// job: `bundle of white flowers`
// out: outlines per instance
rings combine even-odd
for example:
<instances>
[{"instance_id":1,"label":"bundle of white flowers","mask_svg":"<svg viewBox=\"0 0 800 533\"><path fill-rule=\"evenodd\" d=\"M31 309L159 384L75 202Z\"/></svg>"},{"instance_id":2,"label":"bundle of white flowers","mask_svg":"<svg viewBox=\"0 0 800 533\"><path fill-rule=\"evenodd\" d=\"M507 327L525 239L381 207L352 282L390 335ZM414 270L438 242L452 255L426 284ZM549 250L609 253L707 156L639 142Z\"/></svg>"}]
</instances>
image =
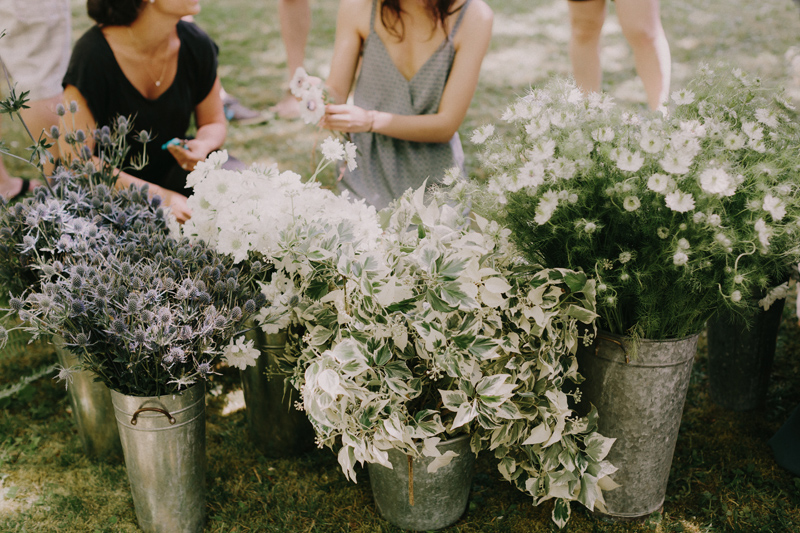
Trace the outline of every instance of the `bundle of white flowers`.
<instances>
[{"instance_id":1,"label":"bundle of white flowers","mask_svg":"<svg viewBox=\"0 0 800 533\"><path fill-rule=\"evenodd\" d=\"M183 235L204 240L221 252L230 254L238 264L253 253L269 260L280 248L278 243L282 231L302 221L323 220L334 225L347 221L353 221L355 231L360 232L365 241L373 240L379 232L375 210L361 201L353 201L346 193L339 196L324 188L315 180L304 181L299 174L289 171L279 172L277 165L265 166L255 165L244 171L225 170L221 168L227 157L227 152L213 152L207 160L198 164L187 180L187 185L194 190L188 201L193 216L183 227ZM323 157L317 172L332 162L343 161L349 165L355 165L355 150L351 143L344 144L333 138L328 138L322 145Z\"/></svg>"},{"instance_id":2,"label":"bundle of white flowers","mask_svg":"<svg viewBox=\"0 0 800 533\"><path fill-rule=\"evenodd\" d=\"M355 166L355 146L330 137L322 145L323 158L309 181L303 181L300 175L290 171L279 172L276 165L267 167L255 165L243 172L221 169L228 156L224 151L213 153L189 175L187 183L194 191L187 201L192 210L192 217L182 228L183 235L193 240L202 240L219 252L230 255L240 267L250 271L248 278L258 284L269 305L262 310L256 323L268 333L275 333L288 327L291 322L291 315L288 310L292 297L304 293L303 274L307 274L308 264L300 266L286 254L295 247L308 254L309 260L322 258L333 234L335 242L346 241L362 248L374 246L381 231L375 209L361 201L354 201L345 193L339 196L324 188L314 179L325 166L338 162ZM242 337L231 341L224 355L228 363L242 368L254 364L259 351ZM293 371L290 364L286 372Z\"/></svg>"},{"instance_id":3,"label":"bundle of white flowers","mask_svg":"<svg viewBox=\"0 0 800 533\"><path fill-rule=\"evenodd\" d=\"M800 255L800 183L797 179L800 136L791 105L778 94L762 88L760 81L736 70L717 73L703 65L699 76L684 89L673 93L666 114L633 115L618 109L608 96L595 93L585 98L572 82L556 81L517 100L502 116L508 127L485 126L476 131L472 141L483 145L482 161L490 176L488 188L495 214L508 222L517 242L529 258L550 266L580 268L598 280L598 307L604 328L618 334L655 339L679 337L699 331L710 316L724 306L743 314L757 308L755 296L785 279Z\"/></svg>"}]
</instances>

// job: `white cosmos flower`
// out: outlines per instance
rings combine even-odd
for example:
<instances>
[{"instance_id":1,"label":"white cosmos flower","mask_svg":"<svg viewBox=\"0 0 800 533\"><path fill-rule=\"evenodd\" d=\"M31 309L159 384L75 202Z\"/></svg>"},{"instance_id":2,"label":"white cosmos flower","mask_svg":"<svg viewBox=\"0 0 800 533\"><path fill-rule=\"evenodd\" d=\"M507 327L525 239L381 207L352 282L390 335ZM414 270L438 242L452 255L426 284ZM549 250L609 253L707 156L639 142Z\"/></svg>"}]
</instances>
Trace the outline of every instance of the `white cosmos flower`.
<instances>
[{"instance_id":1,"label":"white cosmos flower","mask_svg":"<svg viewBox=\"0 0 800 533\"><path fill-rule=\"evenodd\" d=\"M525 129L527 134L533 139L537 138L548 130L550 126L550 120L546 114L541 114L531 119L530 123L526 125Z\"/></svg>"},{"instance_id":2,"label":"white cosmos flower","mask_svg":"<svg viewBox=\"0 0 800 533\"><path fill-rule=\"evenodd\" d=\"M346 141L344 147L344 158L347 164L348 170L351 171L357 168L356 156L357 152L357 146L353 143L349 141Z\"/></svg>"},{"instance_id":3,"label":"white cosmos flower","mask_svg":"<svg viewBox=\"0 0 800 533\"><path fill-rule=\"evenodd\" d=\"M297 97L302 97L303 93L309 87L307 72L302 67L298 67L289 83L289 87L291 94Z\"/></svg>"},{"instance_id":4,"label":"white cosmos flower","mask_svg":"<svg viewBox=\"0 0 800 533\"><path fill-rule=\"evenodd\" d=\"M751 138L747 143L748 147L759 153L766 153L766 146L763 139L755 139Z\"/></svg>"},{"instance_id":5,"label":"white cosmos flower","mask_svg":"<svg viewBox=\"0 0 800 533\"><path fill-rule=\"evenodd\" d=\"M577 169L577 167L575 162L566 158L558 158L548 165L548 169L555 178L568 180L575 176Z\"/></svg>"},{"instance_id":6,"label":"white cosmos flower","mask_svg":"<svg viewBox=\"0 0 800 533\"><path fill-rule=\"evenodd\" d=\"M603 127L593 131L591 135L593 139L597 142L611 142L615 137L615 132L613 128L609 127Z\"/></svg>"},{"instance_id":7,"label":"white cosmos flower","mask_svg":"<svg viewBox=\"0 0 800 533\"><path fill-rule=\"evenodd\" d=\"M536 187L542 184L544 180L545 170L542 163L529 161L520 169L517 180L519 187Z\"/></svg>"},{"instance_id":8,"label":"white cosmos flower","mask_svg":"<svg viewBox=\"0 0 800 533\"><path fill-rule=\"evenodd\" d=\"M637 152L632 152L624 148L619 150L619 155L617 161L617 165L620 170L634 172L638 171L642 166L644 162L644 158Z\"/></svg>"},{"instance_id":9,"label":"white cosmos flower","mask_svg":"<svg viewBox=\"0 0 800 533\"><path fill-rule=\"evenodd\" d=\"M680 121L680 127L682 131L695 137L701 137L705 136L706 132L706 128L700 121L696 120L690 120L686 121Z\"/></svg>"},{"instance_id":10,"label":"white cosmos flower","mask_svg":"<svg viewBox=\"0 0 800 533\"><path fill-rule=\"evenodd\" d=\"M647 185L648 189L653 191L659 193L665 192L672 184L672 180L666 175L658 173L654 173L648 180Z\"/></svg>"},{"instance_id":11,"label":"white cosmos flower","mask_svg":"<svg viewBox=\"0 0 800 533\"><path fill-rule=\"evenodd\" d=\"M673 150L686 154L693 158L695 156L700 152L701 148L699 140L693 135L684 131L680 131L672 135L669 140L670 146Z\"/></svg>"},{"instance_id":12,"label":"white cosmos flower","mask_svg":"<svg viewBox=\"0 0 800 533\"><path fill-rule=\"evenodd\" d=\"M779 123L779 119L774 110L770 110L761 108L756 110L755 115L756 120L761 123L767 126L772 128L776 128Z\"/></svg>"},{"instance_id":13,"label":"white cosmos flower","mask_svg":"<svg viewBox=\"0 0 800 533\"><path fill-rule=\"evenodd\" d=\"M723 144L727 149L732 150L737 150L742 148L745 144L745 137L739 134L731 132L724 138Z\"/></svg>"},{"instance_id":14,"label":"white cosmos flower","mask_svg":"<svg viewBox=\"0 0 800 533\"><path fill-rule=\"evenodd\" d=\"M637 210L641 206L641 202L637 196L626 196L623 201L623 206L626 211L632 212Z\"/></svg>"},{"instance_id":15,"label":"white cosmos flower","mask_svg":"<svg viewBox=\"0 0 800 533\"><path fill-rule=\"evenodd\" d=\"M736 187L733 180L723 169L717 168L709 168L702 172L699 178L701 189L708 193L723 196L732 196L735 192Z\"/></svg>"},{"instance_id":16,"label":"white cosmos flower","mask_svg":"<svg viewBox=\"0 0 800 533\"><path fill-rule=\"evenodd\" d=\"M694 209L695 204L693 196L689 193L685 193L679 190L666 194L665 201L667 207L674 211L683 213Z\"/></svg>"},{"instance_id":17,"label":"white cosmos flower","mask_svg":"<svg viewBox=\"0 0 800 533\"><path fill-rule=\"evenodd\" d=\"M685 88L678 91L674 91L671 95L672 100L678 105L687 105L692 103L695 99L695 94L690 90Z\"/></svg>"},{"instance_id":18,"label":"white cosmos flower","mask_svg":"<svg viewBox=\"0 0 800 533\"><path fill-rule=\"evenodd\" d=\"M325 113L324 93L320 87L311 85L306 88L301 95L300 110L300 116L306 124L317 124Z\"/></svg>"},{"instance_id":19,"label":"white cosmos flower","mask_svg":"<svg viewBox=\"0 0 800 533\"><path fill-rule=\"evenodd\" d=\"M330 136L321 144L321 150L324 158L330 161L339 161L345 159L345 149L340 140Z\"/></svg>"},{"instance_id":20,"label":"white cosmos flower","mask_svg":"<svg viewBox=\"0 0 800 533\"><path fill-rule=\"evenodd\" d=\"M762 251L767 249L769 246L769 239L771 238L773 231L766 223L763 218L759 218L755 223L755 227L758 237L763 249Z\"/></svg>"},{"instance_id":21,"label":"white cosmos flower","mask_svg":"<svg viewBox=\"0 0 800 533\"><path fill-rule=\"evenodd\" d=\"M554 154L556 145L555 140L551 139L546 139L535 144L527 153L528 157L530 161L544 161L551 158Z\"/></svg>"},{"instance_id":22,"label":"white cosmos flower","mask_svg":"<svg viewBox=\"0 0 800 533\"><path fill-rule=\"evenodd\" d=\"M651 130L647 130L643 132L639 141L639 147L646 152L652 154L660 152L665 147L665 142L663 138Z\"/></svg>"},{"instance_id":23,"label":"white cosmos flower","mask_svg":"<svg viewBox=\"0 0 800 533\"><path fill-rule=\"evenodd\" d=\"M482 144L494 133L495 129L493 125L489 124L488 125L484 125L474 130L473 135L472 133L471 141L476 144Z\"/></svg>"},{"instance_id":24,"label":"white cosmos flower","mask_svg":"<svg viewBox=\"0 0 800 533\"><path fill-rule=\"evenodd\" d=\"M674 150L669 150L659 162L663 170L672 174L682 175L688 172L693 159L693 156Z\"/></svg>"},{"instance_id":25,"label":"white cosmos flower","mask_svg":"<svg viewBox=\"0 0 800 533\"><path fill-rule=\"evenodd\" d=\"M750 140L759 140L763 139L763 128L759 127L756 122L749 122L745 121L742 125L742 131L747 135Z\"/></svg>"},{"instance_id":26,"label":"white cosmos flower","mask_svg":"<svg viewBox=\"0 0 800 533\"><path fill-rule=\"evenodd\" d=\"M762 208L771 214L773 221L777 222L783 219L786 214L786 208L784 204L780 199L775 197L771 194L767 194L764 199Z\"/></svg>"},{"instance_id":27,"label":"white cosmos flower","mask_svg":"<svg viewBox=\"0 0 800 533\"><path fill-rule=\"evenodd\" d=\"M547 191L543 196L536 208L535 211L534 221L540 225L545 224L551 217L558 205L558 194L554 191Z\"/></svg>"}]
</instances>

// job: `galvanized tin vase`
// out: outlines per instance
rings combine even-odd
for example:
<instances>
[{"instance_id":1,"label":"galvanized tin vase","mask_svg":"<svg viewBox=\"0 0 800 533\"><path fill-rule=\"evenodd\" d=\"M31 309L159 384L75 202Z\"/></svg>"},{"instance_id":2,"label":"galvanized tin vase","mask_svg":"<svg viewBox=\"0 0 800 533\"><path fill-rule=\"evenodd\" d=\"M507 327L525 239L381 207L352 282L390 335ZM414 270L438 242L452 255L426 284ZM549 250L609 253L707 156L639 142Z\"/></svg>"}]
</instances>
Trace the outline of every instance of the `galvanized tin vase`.
<instances>
[{"instance_id":1,"label":"galvanized tin vase","mask_svg":"<svg viewBox=\"0 0 800 533\"><path fill-rule=\"evenodd\" d=\"M735 411L743 411L761 408L765 403L785 299L781 299L774 302L767 311L759 311L749 329L742 320L724 316L716 316L707 323L708 351L708 370L711 400L723 408Z\"/></svg>"},{"instance_id":2,"label":"galvanized tin vase","mask_svg":"<svg viewBox=\"0 0 800 533\"><path fill-rule=\"evenodd\" d=\"M470 440L468 435L438 443L437 447L443 454L451 450L458 454L449 464L440 468L434 473L428 473L427 468L434 458L422 457L413 459L394 449L388 450L392 469L376 464L368 464L368 471L376 506L384 519L403 529L418 531L426 531L444 528L456 522L463 514L466 508L474 471L475 457L470 448Z\"/></svg>"},{"instance_id":3,"label":"galvanized tin vase","mask_svg":"<svg viewBox=\"0 0 800 533\"><path fill-rule=\"evenodd\" d=\"M612 477L621 487L604 493L608 515L617 520L644 518L663 507L670 470L697 345L699 334L675 340L640 340L636 357L631 357L631 339L600 331L592 347L578 349L579 372L586 378L581 387L584 402L589 402L596 407L599 415L599 431L603 436L617 438L606 459L619 469Z\"/></svg>"},{"instance_id":4,"label":"galvanized tin vase","mask_svg":"<svg viewBox=\"0 0 800 533\"><path fill-rule=\"evenodd\" d=\"M121 452L120 440L109 390L105 384L96 380L96 375L88 371L77 371L71 373L71 378L67 386L67 391L73 414L84 451L88 457L102 458L116 455ZM64 340L60 337L53 337L52 342L60 364L67 369L79 364L78 357L67 350L64 346Z\"/></svg>"},{"instance_id":5,"label":"galvanized tin vase","mask_svg":"<svg viewBox=\"0 0 800 533\"><path fill-rule=\"evenodd\" d=\"M315 446L315 435L313 427L304 412L297 411L293 405L299 400L299 393L289 385L285 385L285 380L278 367L275 357L283 353L287 338L285 333L265 335L259 327L249 331L246 336L255 341L254 346L260 350L261 354L255 365L241 371L241 379L246 407L246 414L250 435L260 452L266 456L276 458L302 454Z\"/></svg>"},{"instance_id":6,"label":"galvanized tin vase","mask_svg":"<svg viewBox=\"0 0 800 533\"><path fill-rule=\"evenodd\" d=\"M205 521L205 470L206 464L204 383L200 382L178 395L151 397L128 396L115 391L111 391L138 523L144 533L200 533Z\"/></svg>"}]
</instances>

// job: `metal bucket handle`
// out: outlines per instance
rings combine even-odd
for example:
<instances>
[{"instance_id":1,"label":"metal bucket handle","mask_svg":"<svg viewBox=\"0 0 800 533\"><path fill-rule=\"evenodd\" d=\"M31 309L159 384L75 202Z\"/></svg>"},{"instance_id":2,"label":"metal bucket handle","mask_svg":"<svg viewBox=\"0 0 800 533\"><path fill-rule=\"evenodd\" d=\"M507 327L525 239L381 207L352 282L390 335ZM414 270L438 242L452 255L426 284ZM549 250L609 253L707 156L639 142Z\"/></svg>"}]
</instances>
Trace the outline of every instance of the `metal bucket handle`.
<instances>
[{"instance_id":1,"label":"metal bucket handle","mask_svg":"<svg viewBox=\"0 0 800 533\"><path fill-rule=\"evenodd\" d=\"M137 418L140 413L149 411L153 412L157 412L163 414L168 418L171 425L173 425L176 423L176 419L167 411L163 409L151 407L144 407L135 411L132 417L131 422L132 426L137 424Z\"/></svg>"},{"instance_id":2,"label":"metal bucket handle","mask_svg":"<svg viewBox=\"0 0 800 533\"><path fill-rule=\"evenodd\" d=\"M625 360L626 364L630 364L630 357L627 349L625 345L621 342L617 340L604 335L602 333L598 333L597 337L599 341L600 340L604 340L618 345L622 350L625 356ZM599 342L595 349L595 356L599 356Z\"/></svg>"}]
</instances>

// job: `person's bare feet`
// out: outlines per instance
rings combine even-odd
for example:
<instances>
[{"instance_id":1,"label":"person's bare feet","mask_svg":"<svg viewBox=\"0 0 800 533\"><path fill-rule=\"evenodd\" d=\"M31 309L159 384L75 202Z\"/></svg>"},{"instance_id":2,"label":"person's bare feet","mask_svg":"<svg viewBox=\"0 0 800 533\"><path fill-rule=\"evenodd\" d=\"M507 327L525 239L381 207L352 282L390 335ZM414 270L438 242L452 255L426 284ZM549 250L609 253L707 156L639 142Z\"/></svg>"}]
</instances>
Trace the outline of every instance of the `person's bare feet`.
<instances>
[{"instance_id":1,"label":"person's bare feet","mask_svg":"<svg viewBox=\"0 0 800 533\"><path fill-rule=\"evenodd\" d=\"M10 177L7 179L0 180L0 196L7 200L11 200L21 196L31 190L42 185L42 183L37 180L28 180L17 177Z\"/></svg>"},{"instance_id":2,"label":"person's bare feet","mask_svg":"<svg viewBox=\"0 0 800 533\"><path fill-rule=\"evenodd\" d=\"M300 104L296 98L291 93L286 92L282 100L270 108L270 111L274 112L279 118L286 119L294 119L299 117L300 113Z\"/></svg>"}]
</instances>

